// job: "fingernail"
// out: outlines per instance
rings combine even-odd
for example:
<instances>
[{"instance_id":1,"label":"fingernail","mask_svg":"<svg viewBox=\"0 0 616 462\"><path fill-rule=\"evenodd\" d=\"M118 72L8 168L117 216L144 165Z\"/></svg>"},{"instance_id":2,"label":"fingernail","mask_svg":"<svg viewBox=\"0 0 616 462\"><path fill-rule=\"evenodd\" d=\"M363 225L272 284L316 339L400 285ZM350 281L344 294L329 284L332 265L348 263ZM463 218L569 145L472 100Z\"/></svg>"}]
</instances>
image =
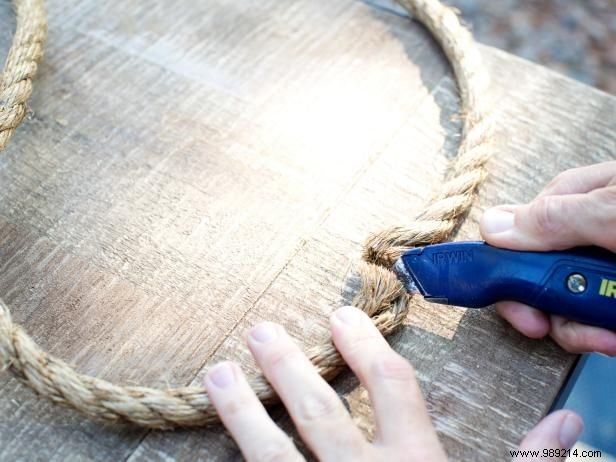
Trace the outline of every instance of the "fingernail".
<instances>
[{"instance_id":1,"label":"fingernail","mask_svg":"<svg viewBox=\"0 0 616 462\"><path fill-rule=\"evenodd\" d=\"M233 367L229 362L225 362L216 365L211 368L208 372L207 376L210 381L215 385L220 388L225 388L232 384L236 381L234 372Z\"/></svg>"},{"instance_id":2,"label":"fingernail","mask_svg":"<svg viewBox=\"0 0 616 462\"><path fill-rule=\"evenodd\" d=\"M504 232L510 230L514 227L514 214L500 209L493 208L487 210L484 214L482 219L484 231L488 233L493 234Z\"/></svg>"},{"instance_id":3,"label":"fingernail","mask_svg":"<svg viewBox=\"0 0 616 462\"><path fill-rule=\"evenodd\" d=\"M562 421L559 434L559 438L560 442L564 449L569 449L574 446L576 442L581 434L583 429L583 424L581 420L577 415L573 414L568 414Z\"/></svg>"},{"instance_id":4,"label":"fingernail","mask_svg":"<svg viewBox=\"0 0 616 462\"><path fill-rule=\"evenodd\" d=\"M278 331L274 323L267 322L263 322L254 327L250 332L251 338L260 343L264 343L269 342L273 340L278 337Z\"/></svg>"},{"instance_id":5,"label":"fingernail","mask_svg":"<svg viewBox=\"0 0 616 462\"><path fill-rule=\"evenodd\" d=\"M359 324L361 314L358 309L350 306L345 306L335 311L335 315L337 319L341 321L345 324L351 326Z\"/></svg>"}]
</instances>

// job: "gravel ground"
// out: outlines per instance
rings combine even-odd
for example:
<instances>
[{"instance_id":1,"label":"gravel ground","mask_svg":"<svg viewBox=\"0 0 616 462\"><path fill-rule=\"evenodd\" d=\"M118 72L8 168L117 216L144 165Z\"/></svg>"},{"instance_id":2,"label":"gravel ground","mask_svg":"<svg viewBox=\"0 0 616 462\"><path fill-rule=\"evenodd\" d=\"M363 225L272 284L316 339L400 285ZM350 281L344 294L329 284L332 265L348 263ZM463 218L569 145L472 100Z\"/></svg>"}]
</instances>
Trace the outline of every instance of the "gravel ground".
<instances>
[{"instance_id":1,"label":"gravel ground","mask_svg":"<svg viewBox=\"0 0 616 462\"><path fill-rule=\"evenodd\" d=\"M616 0L444 0L449 4L460 10L465 21L472 29L477 40L539 63L583 82L616 95Z\"/></svg>"}]
</instances>

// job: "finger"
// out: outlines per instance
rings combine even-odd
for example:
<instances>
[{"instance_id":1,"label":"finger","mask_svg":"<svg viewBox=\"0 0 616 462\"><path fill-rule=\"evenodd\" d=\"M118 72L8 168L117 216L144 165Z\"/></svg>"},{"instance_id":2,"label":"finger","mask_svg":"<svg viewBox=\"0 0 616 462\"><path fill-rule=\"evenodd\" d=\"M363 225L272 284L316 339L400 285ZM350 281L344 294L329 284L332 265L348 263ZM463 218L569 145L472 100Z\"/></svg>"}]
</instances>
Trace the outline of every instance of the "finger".
<instances>
[{"instance_id":1,"label":"finger","mask_svg":"<svg viewBox=\"0 0 616 462\"><path fill-rule=\"evenodd\" d=\"M536 339L545 337L550 331L550 321L548 316L544 313L536 309L518 302L510 301L496 303L496 310L498 314L506 320L517 330L525 336Z\"/></svg>"},{"instance_id":2,"label":"finger","mask_svg":"<svg viewBox=\"0 0 616 462\"><path fill-rule=\"evenodd\" d=\"M440 447L420 389L415 377L414 371L408 361L393 351L365 313L353 307L344 307L337 310L331 317L332 337L337 349L368 391L373 406L378 432L378 442L388 445L402 445L406 447Z\"/></svg>"},{"instance_id":3,"label":"finger","mask_svg":"<svg viewBox=\"0 0 616 462\"><path fill-rule=\"evenodd\" d=\"M562 348L571 353L597 352L612 356L616 356L616 332L601 328L582 324L577 322L567 320L559 316L551 316L551 323L552 327L550 335Z\"/></svg>"},{"instance_id":4,"label":"finger","mask_svg":"<svg viewBox=\"0 0 616 462\"><path fill-rule=\"evenodd\" d=\"M616 161L609 161L602 163L566 170L555 177L542 191L538 196L553 195L577 194L589 192L595 189L601 188L613 183L616 179Z\"/></svg>"},{"instance_id":5,"label":"finger","mask_svg":"<svg viewBox=\"0 0 616 462\"><path fill-rule=\"evenodd\" d=\"M262 461L266 460L295 461L305 460L298 451L290 439L271 419L261 403L247 382L244 375L238 366L230 362L223 362L211 368L205 378L204 383L209 396L223 423L240 448L247 461Z\"/></svg>"},{"instance_id":6,"label":"finger","mask_svg":"<svg viewBox=\"0 0 616 462\"><path fill-rule=\"evenodd\" d=\"M539 424L532 429L520 444L519 451L537 451L538 457L529 456L528 453L515 457L512 462L545 461L559 461L564 460L564 457L556 457L560 453L557 451L549 452L550 448L555 450L562 449L567 450L573 446L579 437L583 429L583 424L581 418L571 411L561 410L553 413L544 418ZM543 451L547 449L547 453Z\"/></svg>"},{"instance_id":7,"label":"finger","mask_svg":"<svg viewBox=\"0 0 616 462\"><path fill-rule=\"evenodd\" d=\"M363 460L372 449L354 423L335 392L317 372L313 365L280 325L266 322L253 327L248 336L248 345L259 366L285 405L303 439L321 460Z\"/></svg>"},{"instance_id":8,"label":"finger","mask_svg":"<svg viewBox=\"0 0 616 462\"><path fill-rule=\"evenodd\" d=\"M503 206L490 209L484 213L480 226L481 234L488 243L500 247L521 250L533 250L538 251L557 250L586 245L597 245L616 252L616 234L609 231L616 228L616 185L583 194L576 194L557 196L541 196L529 204L517 206Z\"/></svg>"}]
</instances>

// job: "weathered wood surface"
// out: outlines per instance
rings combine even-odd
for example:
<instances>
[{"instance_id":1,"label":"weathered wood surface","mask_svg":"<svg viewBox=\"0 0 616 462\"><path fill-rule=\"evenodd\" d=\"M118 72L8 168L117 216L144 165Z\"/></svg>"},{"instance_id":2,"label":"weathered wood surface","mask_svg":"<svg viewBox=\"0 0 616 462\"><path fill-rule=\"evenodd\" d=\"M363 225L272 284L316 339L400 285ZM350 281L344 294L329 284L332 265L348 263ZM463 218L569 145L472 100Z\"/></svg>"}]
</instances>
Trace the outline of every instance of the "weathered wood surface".
<instances>
[{"instance_id":1,"label":"weathered wood surface","mask_svg":"<svg viewBox=\"0 0 616 462\"><path fill-rule=\"evenodd\" d=\"M17 132L0 159L0 291L16 318L46 350L74 364L80 371L118 382L159 386L199 383L207 364L227 357L255 370L240 337L247 327L263 319L281 321L298 340L308 346L325 337L328 312L350 299L345 283L368 232L403 222L416 214L440 180L448 159L455 155L459 123L453 118L459 106L454 81L439 49L419 24L357 1L248 1L106 2L49 1L50 35L32 103L33 115ZM415 365L443 444L453 460L500 460L545 413L574 359L548 340L531 341L512 331L491 310L473 311L423 304L414 307L404 328L391 338L393 345ZM616 99L496 50L481 48L494 78L494 96L501 111L502 144L490 166L491 176L458 238L477 238L477 222L483 209L496 203L529 201L552 176L566 168L614 158ZM171 432L149 432L125 425L102 425L42 400L5 373L0 376L0 461L131 460L237 460L240 454L221 427ZM349 373L333 382L366 433L372 432L367 395ZM6 54L15 22L8 0L0 0L0 50ZM292 427L281 407L271 410L285 429Z\"/></svg>"}]
</instances>

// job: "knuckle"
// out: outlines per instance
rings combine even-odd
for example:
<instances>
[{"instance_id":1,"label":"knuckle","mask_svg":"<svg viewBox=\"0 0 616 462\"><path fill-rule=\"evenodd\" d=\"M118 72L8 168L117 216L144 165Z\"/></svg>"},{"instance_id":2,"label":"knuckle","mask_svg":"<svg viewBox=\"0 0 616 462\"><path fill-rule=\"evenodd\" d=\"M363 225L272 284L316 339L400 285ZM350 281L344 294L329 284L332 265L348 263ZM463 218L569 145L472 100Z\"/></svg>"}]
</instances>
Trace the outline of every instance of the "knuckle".
<instances>
[{"instance_id":1,"label":"knuckle","mask_svg":"<svg viewBox=\"0 0 616 462\"><path fill-rule=\"evenodd\" d=\"M282 437L270 440L266 443L258 446L253 453L252 456L247 458L248 460L256 462L284 462L298 460L297 452L291 440L285 437Z\"/></svg>"},{"instance_id":2,"label":"knuckle","mask_svg":"<svg viewBox=\"0 0 616 462\"><path fill-rule=\"evenodd\" d=\"M264 359L264 366L270 369L283 367L297 360L302 354L298 348L291 344L285 342L285 343L274 348L269 351Z\"/></svg>"},{"instance_id":3,"label":"knuckle","mask_svg":"<svg viewBox=\"0 0 616 462\"><path fill-rule=\"evenodd\" d=\"M345 356L351 359L356 358L360 358L366 356L366 353L374 349L375 342L379 341L378 334L369 331L356 334L351 340L350 338L345 350Z\"/></svg>"},{"instance_id":4,"label":"knuckle","mask_svg":"<svg viewBox=\"0 0 616 462\"><path fill-rule=\"evenodd\" d=\"M568 340L564 338L557 338L556 341L562 349L569 353L575 354L579 354L585 352L576 345Z\"/></svg>"},{"instance_id":5,"label":"knuckle","mask_svg":"<svg viewBox=\"0 0 616 462\"><path fill-rule=\"evenodd\" d=\"M568 190L571 186L576 184L579 180L581 172L579 167L577 168L571 168L563 171L556 175L546 186L543 191L543 194L550 194L554 193L558 194L564 190Z\"/></svg>"},{"instance_id":6,"label":"knuckle","mask_svg":"<svg viewBox=\"0 0 616 462\"><path fill-rule=\"evenodd\" d=\"M297 407L297 417L296 422L298 426L304 426L318 421L331 420L335 420L341 417L343 408L341 403L334 393L324 393L314 392L305 394L299 401Z\"/></svg>"},{"instance_id":7,"label":"knuckle","mask_svg":"<svg viewBox=\"0 0 616 462\"><path fill-rule=\"evenodd\" d=\"M572 174L573 174L575 169L567 169L557 174L547 185L545 189L547 190L551 190L553 189L562 183L567 182Z\"/></svg>"},{"instance_id":8,"label":"knuckle","mask_svg":"<svg viewBox=\"0 0 616 462\"><path fill-rule=\"evenodd\" d=\"M575 167L569 168L564 170L558 174L556 176L553 181L557 183L571 181L576 179L579 177L581 168L584 167Z\"/></svg>"},{"instance_id":9,"label":"knuckle","mask_svg":"<svg viewBox=\"0 0 616 462\"><path fill-rule=\"evenodd\" d=\"M598 196L598 201L608 206L610 206L614 209L616 209L616 184L613 186L611 186L597 190L596 192ZM615 180L616 182L616 177Z\"/></svg>"},{"instance_id":10,"label":"knuckle","mask_svg":"<svg viewBox=\"0 0 616 462\"><path fill-rule=\"evenodd\" d=\"M411 382L416 380L416 375L415 370L411 364L404 358L396 353L389 353L378 359L374 365L373 370L374 375L379 378L385 380L389 380L399 382Z\"/></svg>"},{"instance_id":11,"label":"knuckle","mask_svg":"<svg viewBox=\"0 0 616 462\"><path fill-rule=\"evenodd\" d=\"M337 447L344 448L344 460L355 461L375 461L384 460L377 458L373 447L367 443L360 433L346 431L333 435L332 436L332 443Z\"/></svg>"},{"instance_id":12,"label":"knuckle","mask_svg":"<svg viewBox=\"0 0 616 462\"><path fill-rule=\"evenodd\" d=\"M606 248L612 251L616 252L616 233L603 231L616 228L616 185L593 191L589 196L590 203L594 211L594 227L589 229L589 234L595 238L591 239L595 244Z\"/></svg>"},{"instance_id":13,"label":"knuckle","mask_svg":"<svg viewBox=\"0 0 616 462\"><path fill-rule=\"evenodd\" d=\"M235 396L230 400L221 405L218 412L228 418L234 418L240 415L250 412L254 409L254 405L253 400L251 396L247 394L240 394Z\"/></svg>"},{"instance_id":14,"label":"knuckle","mask_svg":"<svg viewBox=\"0 0 616 462\"><path fill-rule=\"evenodd\" d=\"M567 326L552 332L552 336L557 343L567 352L577 354L587 352L589 348L586 348L586 341L577 329L571 328L571 326Z\"/></svg>"},{"instance_id":15,"label":"knuckle","mask_svg":"<svg viewBox=\"0 0 616 462\"><path fill-rule=\"evenodd\" d=\"M531 203L530 213L534 220L534 225L539 232L547 234L558 231L560 227L563 209L562 202L559 196L547 196L545 197L540 197Z\"/></svg>"}]
</instances>

